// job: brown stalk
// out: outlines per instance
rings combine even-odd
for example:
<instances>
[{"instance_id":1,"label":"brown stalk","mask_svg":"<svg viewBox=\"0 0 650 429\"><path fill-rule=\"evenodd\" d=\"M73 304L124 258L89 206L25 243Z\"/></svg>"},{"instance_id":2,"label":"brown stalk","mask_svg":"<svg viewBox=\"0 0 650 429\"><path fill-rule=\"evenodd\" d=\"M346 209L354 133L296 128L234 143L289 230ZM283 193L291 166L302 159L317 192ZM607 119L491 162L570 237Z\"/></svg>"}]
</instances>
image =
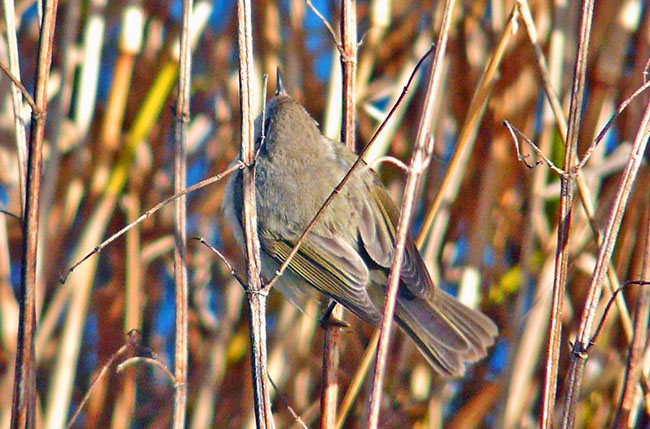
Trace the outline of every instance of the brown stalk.
<instances>
[{"instance_id":1,"label":"brown stalk","mask_svg":"<svg viewBox=\"0 0 650 429\"><path fill-rule=\"evenodd\" d=\"M124 299L125 303L124 318L124 329L128 332L134 329L141 329L141 310L143 293L142 289L143 281L141 255L140 231L136 228L126 233L125 286ZM115 401L115 407L112 414L111 427L117 429L131 426L136 401L135 370L127 370L120 382L120 390ZM140 212L139 200L136 192L132 191L123 198L123 205L126 218L131 220L137 217Z\"/></svg>"},{"instance_id":2,"label":"brown stalk","mask_svg":"<svg viewBox=\"0 0 650 429\"><path fill-rule=\"evenodd\" d=\"M650 288L647 284L641 286L638 294L634 319L634 331L632 344L629 349L628 360L621 402L613 427L628 427L628 420L636 404L636 387L641 376L642 372L642 360L646 343L647 336L650 301ZM646 206L646 216L647 218L645 240L645 248L643 254L643 266L641 275L641 279L646 281L650 279L650 208ZM647 198L646 202L650 202Z\"/></svg>"},{"instance_id":3,"label":"brown stalk","mask_svg":"<svg viewBox=\"0 0 650 429\"><path fill-rule=\"evenodd\" d=\"M347 416L361 388L373 360L379 337L380 330L375 330L363 354L358 366L357 371L352 379L344 397L341 403L334 428L339 429L343 428Z\"/></svg>"},{"instance_id":4,"label":"brown stalk","mask_svg":"<svg viewBox=\"0 0 650 429\"><path fill-rule=\"evenodd\" d=\"M422 114L420 118L414 151L410 163L401 210L400 220L397 229L393 259L389 275L387 292L377 349L369 413L366 426L373 429L378 427L384 377L390 337L403 257L407 240L416 197L421 177L429 163L433 152L433 136L429 133L430 125L432 121L436 97L438 96L441 84L444 58L446 51L448 37L455 4L455 0L447 0L445 7L436 51L430 73Z\"/></svg>"},{"instance_id":5,"label":"brown stalk","mask_svg":"<svg viewBox=\"0 0 650 429\"><path fill-rule=\"evenodd\" d=\"M341 138L348 148L355 151L356 94L355 90L356 78L357 56L357 31L356 0L342 0L341 23L341 31L342 43L340 59L342 68L343 78L343 121L342 125Z\"/></svg>"},{"instance_id":6,"label":"brown stalk","mask_svg":"<svg viewBox=\"0 0 650 429\"><path fill-rule=\"evenodd\" d=\"M175 387L173 421L173 428L178 429L185 428L187 401L188 331L188 285L186 255L187 245L187 205L186 196L182 195L174 201L174 236L175 240L174 255L175 305ZM189 105L191 77L191 56L189 27L192 14L192 0L183 0L180 45L178 87L178 96L175 119L174 192L178 193L186 187L187 150L187 130L190 117Z\"/></svg>"},{"instance_id":7,"label":"brown stalk","mask_svg":"<svg viewBox=\"0 0 650 429\"><path fill-rule=\"evenodd\" d=\"M342 5L340 27L342 42L340 53L340 59L342 67L342 93L343 104L341 136L341 141L345 143L348 148L355 152L356 141L355 136L355 123L356 101L355 94L357 47L357 37L356 0L343 0ZM324 339L321 402L321 416L320 425L321 429L333 428L336 422L339 387L339 383L337 375L339 366L341 341L340 327L333 323L326 323ZM344 311L342 306L333 302L334 307L330 316L334 320L342 320Z\"/></svg>"},{"instance_id":8,"label":"brown stalk","mask_svg":"<svg viewBox=\"0 0 650 429\"><path fill-rule=\"evenodd\" d=\"M254 160L255 154L253 105L255 97L253 82L253 61L252 14L250 0L238 0L237 5L239 60L239 82L241 94L240 102L241 110L241 152L242 160L247 167L242 170L243 222L248 285L247 296L250 313L249 323L251 339L251 361L256 422L258 428L273 428L273 424L267 368L266 333L266 298L269 290L262 287L261 277L260 248L257 227Z\"/></svg>"},{"instance_id":9,"label":"brown stalk","mask_svg":"<svg viewBox=\"0 0 650 429\"><path fill-rule=\"evenodd\" d=\"M631 155L623 173L607 224L603 232L602 244L599 249L595 268L589 286L584 310L581 319L576 341L571 352L563 417L563 427L568 428L573 427L577 402L580 391L583 372L587 357L587 352L591 338L591 329L595 316L596 308L602 285L605 278L622 219L629 197L630 192L643 157L647 145L650 128L650 103L648 103L634 142Z\"/></svg>"},{"instance_id":10,"label":"brown stalk","mask_svg":"<svg viewBox=\"0 0 650 429\"><path fill-rule=\"evenodd\" d=\"M21 269L21 282L19 292L20 309L12 404L11 428L24 428L35 427L35 417L36 395L34 336L36 329L35 301L36 297L36 266L39 220L39 204L41 185L43 146L47 108L47 85L51 64L53 39L56 20L57 0L47 0L44 6L44 13L40 31L34 101L27 162L26 194L24 217L22 225L22 235L23 239Z\"/></svg>"},{"instance_id":11,"label":"brown stalk","mask_svg":"<svg viewBox=\"0 0 650 429\"><path fill-rule=\"evenodd\" d=\"M546 429L552 425L552 418L556 397L558 372L559 352L561 337L561 328L560 324L564 292L566 287L569 251L568 242L572 216L572 204L574 193L574 174L561 176L561 192L558 219L559 217L555 263L555 270L548 341L547 346L547 361L543 391L541 419L541 426ZM577 55L574 70L573 84L568 118L567 137L565 142L564 171L573 173L576 162L576 157L582 105L584 93L587 57L593 10L593 1L588 0L583 4Z\"/></svg>"}]
</instances>

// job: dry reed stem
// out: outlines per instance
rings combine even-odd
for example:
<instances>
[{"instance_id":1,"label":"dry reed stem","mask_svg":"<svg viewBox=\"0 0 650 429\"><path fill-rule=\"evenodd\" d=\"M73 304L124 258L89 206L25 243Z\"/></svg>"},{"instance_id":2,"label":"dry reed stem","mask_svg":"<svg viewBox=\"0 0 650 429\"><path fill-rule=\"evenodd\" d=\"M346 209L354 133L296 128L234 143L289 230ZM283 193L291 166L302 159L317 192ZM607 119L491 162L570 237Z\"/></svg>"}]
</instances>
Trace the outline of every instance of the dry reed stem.
<instances>
[{"instance_id":1,"label":"dry reed stem","mask_svg":"<svg viewBox=\"0 0 650 429\"><path fill-rule=\"evenodd\" d=\"M253 60L252 15L250 0L237 0L239 59L239 70L241 118L241 152L242 160L247 167L242 170L243 224L247 270L247 296L250 312L251 360L255 415L258 428L270 428L274 427L271 407L267 368L266 320L266 298L268 291L261 283L261 271L259 238L257 232L257 223L254 163L255 159L254 104L256 96L253 86Z\"/></svg>"},{"instance_id":2,"label":"dry reed stem","mask_svg":"<svg viewBox=\"0 0 650 429\"><path fill-rule=\"evenodd\" d=\"M643 371L642 362L642 358L648 344L646 344L650 302L650 289L648 284L642 284L638 293L636 307L634 317L634 332L632 344L630 345L622 396L620 406L613 427L627 427L633 422L629 422L630 415L637 404L637 387L638 381ZM646 207L646 211L647 223L646 221L645 248L643 254L642 272L640 278L647 282L650 277L650 208ZM647 198L645 202L650 202Z\"/></svg>"},{"instance_id":3,"label":"dry reed stem","mask_svg":"<svg viewBox=\"0 0 650 429\"><path fill-rule=\"evenodd\" d=\"M342 43L340 49L340 57L342 72L342 115L341 140L350 150L355 151L356 141L356 92L357 32L356 0L343 0L341 9L340 28ZM320 428L325 429L333 428L336 420L339 388L338 372L342 338L339 325L326 322L323 351L323 372L322 377L323 383L321 395L321 413ZM330 315L333 320L342 320L344 311L341 305L333 303L334 307Z\"/></svg>"},{"instance_id":4,"label":"dry reed stem","mask_svg":"<svg viewBox=\"0 0 650 429\"><path fill-rule=\"evenodd\" d=\"M557 244L555 261L556 273L554 279L549 332L547 347L547 363L544 383L542 405L541 426L546 429L552 425L552 413L554 409L557 386L559 353L561 334L560 320L562 313L562 307L567 278L568 256L569 258L568 242L572 216L572 205L574 193L574 179L573 174L561 176L561 192L558 220ZM579 33L578 50L576 56L568 120L567 137L565 141L564 165L563 170L573 173L576 162L577 147L581 116L581 110L584 94L586 63L593 10L593 1L587 0L583 5Z\"/></svg>"},{"instance_id":5,"label":"dry reed stem","mask_svg":"<svg viewBox=\"0 0 650 429\"><path fill-rule=\"evenodd\" d=\"M142 305L144 296L142 288L143 277L141 267L141 240L139 228L134 228L126 234L126 267L124 325L124 329L127 333L134 329L142 330L140 309ZM130 426L134 415L136 399L135 371L127 370L121 382L121 389L115 401L115 407L111 421L111 428L118 429ZM140 207L137 194L132 192L123 199L124 209L127 219L132 220L136 218L140 212Z\"/></svg>"},{"instance_id":6,"label":"dry reed stem","mask_svg":"<svg viewBox=\"0 0 650 429\"><path fill-rule=\"evenodd\" d=\"M188 337L189 333L188 322L189 292L186 255L187 251L187 203L186 196L182 195L174 201L174 236L175 240L174 255L175 307L176 316L175 321L175 385L173 423L174 429L181 429L185 427L187 407L188 349ZM192 0L183 0L180 42L178 84L178 96L176 108L175 128L174 163L174 192L178 193L186 187L187 163L187 130L190 117L189 103L190 99L191 75L191 63L190 34L189 27L192 14Z\"/></svg>"},{"instance_id":7,"label":"dry reed stem","mask_svg":"<svg viewBox=\"0 0 650 429\"><path fill-rule=\"evenodd\" d=\"M397 227L393 258L388 279L386 297L377 349L375 368L367 423L367 427L372 428L378 427L381 402L388 349L399 283L401 267L413 212L415 199L421 177L430 162L433 151L433 136L429 134L430 127L433 117L435 102L440 92L444 59L446 54L447 42L455 4L455 0L448 0L445 5L440 32L427 87L423 110L420 119L413 154L410 162L401 210L400 220Z\"/></svg>"},{"instance_id":8,"label":"dry reed stem","mask_svg":"<svg viewBox=\"0 0 650 429\"><path fill-rule=\"evenodd\" d=\"M32 110L32 122L27 157L27 163L24 219L22 223L23 251L21 265L21 282L18 295L20 307L18 331L17 352L15 361L11 427L17 429L35 427L36 409L36 367L34 345L34 339L36 328L36 266L39 220L39 204L41 185L43 146L47 108L47 88L52 58L52 48L56 20L57 0L48 0L44 6L44 13L40 28L34 101L36 109Z\"/></svg>"}]
</instances>

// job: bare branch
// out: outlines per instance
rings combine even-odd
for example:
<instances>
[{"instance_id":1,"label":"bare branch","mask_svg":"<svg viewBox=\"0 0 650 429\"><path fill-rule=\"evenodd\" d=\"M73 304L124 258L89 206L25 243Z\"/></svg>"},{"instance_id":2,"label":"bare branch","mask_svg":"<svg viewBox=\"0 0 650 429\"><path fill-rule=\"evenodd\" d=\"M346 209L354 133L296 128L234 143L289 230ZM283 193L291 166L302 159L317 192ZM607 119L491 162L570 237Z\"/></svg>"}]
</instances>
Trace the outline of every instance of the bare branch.
<instances>
[{"instance_id":1,"label":"bare branch","mask_svg":"<svg viewBox=\"0 0 650 429\"><path fill-rule=\"evenodd\" d=\"M198 241L209 249L218 256L227 267L230 271L231 275L237 280L244 290L247 288L245 279L241 278L240 276L229 262L221 252L206 241L204 237L193 237L190 239Z\"/></svg>"},{"instance_id":2,"label":"bare branch","mask_svg":"<svg viewBox=\"0 0 650 429\"><path fill-rule=\"evenodd\" d=\"M33 113L38 116L40 114L39 109L36 104L34 100L19 79L11 73L11 72L5 65L0 62L0 68L9 78L13 83L20 91L27 102L31 108Z\"/></svg>"},{"instance_id":3,"label":"bare branch","mask_svg":"<svg viewBox=\"0 0 650 429\"><path fill-rule=\"evenodd\" d=\"M534 143L518 129L511 125L508 121L504 121L503 123L507 128L511 135L515 144L518 160L523 163L529 168L535 168L543 162L547 164L552 171L556 172L560 176L565 176L567 173L558 167L548 158L544 154L535 143ZM544 161L537 161L533 166L528 164L524 158L528 157L521 154L518 136L520 136L535 152Z\"/></svg>"},{"instance_id":4,"label":"bare branch","mask_svg":"<svg viewBox=\"0 0 650 429\"><path fill-rule=\"evenodd\" d=\"M341 52L341 42L339 41L333 28L325 18L312 3L310 0L304 0L307 5L322 22L330 34L335 45Z\"/></svg>"},{"instance_id":5,"label":"bare branch","mask_svg":"<svg viewBox=\"0 0 650 429\"><path fill-rule=\"evenodd\" d=\"M239 160L221 173L204 180L181 191L163 200L144 213L134 221L125 226L106 240L101 243L70 267L64 274L60 275L60 282L65 283L69 275L80 265L90 257L101 252L104 248L139 223L148 218L170 202L175 200L180 197L188 194L209 185L219 181L223 179L235 171L245 167L244 163Z\"/></svg>"}]
</instances>

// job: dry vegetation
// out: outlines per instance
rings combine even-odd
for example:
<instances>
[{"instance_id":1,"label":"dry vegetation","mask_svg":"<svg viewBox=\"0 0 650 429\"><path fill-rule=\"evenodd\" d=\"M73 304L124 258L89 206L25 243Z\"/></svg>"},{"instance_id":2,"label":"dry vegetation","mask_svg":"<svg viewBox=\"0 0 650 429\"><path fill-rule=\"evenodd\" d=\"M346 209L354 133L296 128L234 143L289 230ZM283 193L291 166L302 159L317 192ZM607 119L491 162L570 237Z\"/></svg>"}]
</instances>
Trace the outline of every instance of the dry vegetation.
<instances>
[{"instance_id":1,"label":"dry vegetation","mask_svg":"<svg viewBox=\"0 0 650 429\"><path fill-rule=\"evenodd\" d=\"M560 178L543 163L532 170L519 161L504 119L516 126L561 167L580 25L581 1L530 1L529 5L547 70L540 67L528 28L512 0L466 1L456 4L447 50L447 61L431 131L436 138L435 157L427 172L416 208L414 230L436 282L479 306L500 326L500 338L488 358L470 368L465 378L449 383L437 379L413 345L399 333L391 344L379 427L535 427L541 418L560 201ZM141 329L142 343L173 369L174 354L173 208L169 205L80 265L63 286L58 276L103 240L173 192L174 129L180 2L115 2L67 0L59 2L46 121L36 292L37 427L64 427L104 364L125 344L126 331ZM246 296L227 269L207 248L192 240L186 245L189 280L189 332L188 427L249 427L254 424ZM193 10L209 22L189 26L196 38L193 56L187 167L189 185L224 170L239 151L239 105L236 1L197 2ZM329 136L339 136L341 89L338 58L331 35L302 0L253 2L253 31L256 67L255 83L261 90L263 73L270 75L269 95L275 90L275 68L281 65L289 92L302 102ZM357 70L357 144L365 145L406 83L415 63L437 38L444 2L370 0L357 3L358 34L363 36ZM643 84L650 54L650 7L644 1L598 1L594 10L586 73L586 91L579 125L578 156L582 156L620 104ZM316 306L303 314L272 291L268 311L269 373L275 387L271 392L276 427L300 427L293 410L309 428L318 426L323 335ZM589 352L576 411L576 427L600 428L612 425L621 403L634 315L639 310L647 322L648 305L636 307L648 286L627 285ZM170 427L175 390L162 369L139 362L118 374L113 366L96 385L77 422L78 427ZM570 359L599 249L577 193L568 243L568 267L561 326L557 397L552 419L561 421ZM606 226L649 96L643 93L622 113L583 169L585 195L598 230ZM23 238L18 220L4 215L0 219L0 389L0 427L9 427L18 322L18 291ZM643 163L631 193L613 249L611 264L589 333L594 331L612 292L626 281L642 279L642 266L650 267L645 239L650 211L650 169ZM188 195L188 237L201 236L223 252L241 274L246 270L221 215L222 182ZM369 161L388 155L409 162L425 92L425 66L398 111L371 150ZM21 188L10 80L0 79L0 178L3 210L21 214ZM26 0L16 5L17 37L21 79L31 92L35 76L38 30L35 6ZM348 314L349 328L343 331L339 378L342 397L349 389L373 330ZM631 392L623 425L643 427L650 421L650 395L645 383ZM364 381L343 427L364 427L371 381ZM392 161L376 167L398 202L401 198L406 174ZM553 115L544 90L544 74L564 111L563 119ZM313 2L338 29L338 2ZM1 21L0 62L9 65L8 23ZM642 331L639 365L650 375L650 358ZM113 363L148 352L131 344ZM425 220L437 195L444 195L432 224ZM141 14L143 21L124 21L125 12ZM467 155L450 162L457 148L463 147ZM142 45L123 41L142 34ZM525 146L529 165L538 158ZM27 106L21 116L29 122Z\"/></svg>"}]
</instances>

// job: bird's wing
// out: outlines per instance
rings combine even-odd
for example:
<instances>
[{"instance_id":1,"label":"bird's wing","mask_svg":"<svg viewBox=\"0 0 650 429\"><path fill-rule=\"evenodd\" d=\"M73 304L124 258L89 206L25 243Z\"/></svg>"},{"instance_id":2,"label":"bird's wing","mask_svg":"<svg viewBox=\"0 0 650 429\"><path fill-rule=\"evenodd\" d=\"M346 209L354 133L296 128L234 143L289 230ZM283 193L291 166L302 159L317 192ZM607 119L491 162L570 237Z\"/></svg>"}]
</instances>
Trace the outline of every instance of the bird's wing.
<instances>
[{"instance_id":1,"label":"bird's wing","mask_svg":"<svg viewBox=\"0 0 650 429\"><path fill-rule=\"evenodd\" d=\"M288 266L293 273L302 278L319 290L347 306L363 318L373 322L379 312L369 299L366 289L369 273L364 261L354 248L343 239L332 235L327 236L321 231L311 231ZM259 230L260 243L266 254L281 264L285 261L295 244L295 240L286 238L298 235L292 234L286 234L283 238L266 230Z\"/></svg>"},{"instance_id":2,"label":"bird's wing","mask_svg":"<svg viewBox=\"0 0 650 429\"><path fill-rule=\"evenodd\" d=\"M365 181L369 183L367 191L368 197L362 200L355 201L357 213L360 213L359 232L365 249L369 255L378 265L387 269L391 266L396 233L396 228L399 221L399 212L391 198L375 176L372 181ZM400 278L402 283L407 286L408 290L415 295L433 297L435 288L424 263L413 241L408 237L400 273Z\"/></svg>"}]
</instances>

